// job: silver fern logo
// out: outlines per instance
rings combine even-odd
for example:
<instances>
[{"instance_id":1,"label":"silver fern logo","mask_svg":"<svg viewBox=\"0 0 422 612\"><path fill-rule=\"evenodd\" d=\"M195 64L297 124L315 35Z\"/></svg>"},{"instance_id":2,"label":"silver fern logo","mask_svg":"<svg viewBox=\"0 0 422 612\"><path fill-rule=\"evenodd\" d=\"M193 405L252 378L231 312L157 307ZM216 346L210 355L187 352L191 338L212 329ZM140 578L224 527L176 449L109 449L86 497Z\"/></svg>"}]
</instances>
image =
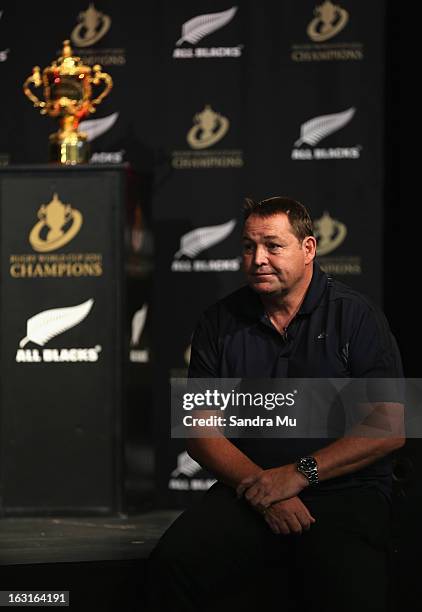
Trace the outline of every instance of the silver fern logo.
<instances>
[{"instance_id":1,"label":"silver fern logo","mask_svg":"<svg viewBox=\"0 0 422 612\"><path fill-rule=\"evenodd\" d=\"M204 477L194 477L202 470L202 466L190 457L188 453L185 451L178 455L177 460L177 467L172 471L168 486L169 490L191 490L204 491L210 488L216 481L214 478Z\"/></svg>"},{"instance_id":2,"label":"silver fern logo","mask_svg":"<svg viewBox=\"0 0 422 612\"><path fill-rule=\"evenodd\" d=\"M8 55L10 51L10 49L5 49L1 51L0 52L0 62L4 62L8 59Z\"/></svg>"},{"instance_id":3,"label":"silver fern logo","mask_svg":"<svg viewBox=\"0 0 422 612\"><path fill-rule=\"evenodd\" d=\"M88 348L44 349L42 350L25 348L29 342L36 344L40 347L44 347L49 341L78 325L88 316L94 304L94 300L92 298L75 306L48 309L40 312L28 319L26 325L26 335L19 341L19 348L16 355L16 361L29 363L44 362L68 362L97 361L101 347Z\"/></svg>"},{"instance_id":4,"label":"silver fern logo","mask_svg":"<svg viewBox=\"0 0 422 612\"><path fill-rule=\"evenodd\" d=\"M190 231L181 238L180 243L180 247L175 256L176 259L185 256L192 258L194 257L204 250L209 248L222 241L232 232L237 222L233 219L220 225L203 227Z\"/></svg>"},{"instance_id":5,"label":"silver fern logo","mask_svg":"<svg viewBox=\"0 0 422 612\"><path fill-rule=\"evenodd\" d=\"M202 469L200 464L193 460L186 451L185 451L178 455L177 460L177 465L176 469L172 472L171 477L177 477L182 475L190 477L197 473Z\"/></svg>"},{"instance_id":6,"label":"silver fern logo","mask_svg":"<svg viewBox=\"0 0 422 612\"><path fill-rule=\"evenodd\" d=\"M148 305L144 304L140 309L135 312L132 318L131 329L131 341L130 343L131 347L139 347L139 346L146 322L148 310ZM132 363L145 363L149 361L149 350L147 349L140 350L139 348L132 348L129 354L129 358Z\"/></svg>"},{"instance_id":7,"label":"silver fern logo","mask_svg":"<svg viewBox=\"0 0 422 612\"><path fill-rule=\"evenodd\" d=\"M191 356L191 344L189 344L186 348L184 352L184 361L186 365L187 366L189 367Z\"/></svg>"},{"instance_id":8,"label":"silver fern logo","mask_svg":"<svg viewBox=\"0 0 422 612\"><path fill-rule=\"evenodd\" d=\"M148 305L144 304L142 308L136 311L132 319L131 334L131 345L134 346L138 345L145 325L148 309Z\"/></svg>"},{"instance_id":9,"label":"silver fern logo","mask_svg":"<svg viewBox=\"0 0 422 612\"><path fill-rule=\"evenodd\" d=\"M316 117L302 124L300 134L300 138L294 143L297 147L304 143L314 146L324 138L339 130L349 123L355 114L355 108L351 108L343 112Z\"/></svg>"},{"instance_id":10,"label":"silver fern logo","mask_svg":"<svg viewBox=\"0 0 422 612\"><path fill-rule=\"evenodd\" d=\"M295 141L292 156L293 160L334 159L356 159L360 157L362 147L358 145L350 147L320 148L316 148L317 144L332 134L340 130L351 122L356 112L356 108L352 107L344 111L315 117L302 124L300 128L300 137Z\"/></svg>"},{"instance_id":11,"label":"silver fern logo","mask_svg":"<svg viewBox=\"0 0 422 612\"><path fill-rule=\"evenodd\" d=\"M91 142L109 130L116 122L119 116L119 112L115 112L105 117L87 120L82 121L79 126L80 131L86 133L88 141Z\"/></svg>"},{"instance_id":12,"label":"silver fern logo","mask_svg":"<svg viewBox=\"0 0 422 612\"><path fill-rule=\"evenodd\" d=\"M232 47L198 47L194 48L181 46L186 43L194 46L207 36L227 25L234 17L238 8L234 6L226 10L214 13L204 14L196 16L183 23L180 37L176 42L176 47L173 53L174 59L202 58L213 57L217 58L232 57L240 57L242 52L243 45L239 45Z\"/></svg>"},{"instance_id":13,"label":"silver fern logo","mask_svg":"<svg viewBox=\"0 0 422 612\"><path fill-rule=\"evenodd\" d=\"M193 230L183 235L180 240L179 248L175 254L172 264L172 271L179 272L236 271L240 270L240 258L238 257L231 259L195 259L201 253L225 240L233 231L236 225L236 220L232 219L227 222L219 225L201 227Z\"/></svg>"},{"instance_id":14,"label":"silver fern logo","mask_svg":"<svg viewBox=\"0 0 422 612\"><path fill-rule=\"evenodd\" d=\"M4 62L8 59L8 55L10 51L10 49L5 49L0 51L0 62ZM0 10L0 21L2 17L3 16L4 10Z\"/></svg>"},{"instance_id":15,"label":"silver fern logo","mask_svg":"<svg viewBox=\"0 0 422 612\"><path fill-rule=\"evenodd\" d=\"M74 307L57 308L45 310L27 320L27 325L26 336L20 341L19 345L22 349L29 341L31 341L43 347L49 340L75 326L83 320L89 313L95 300L91 299Z\"/></svg>"},{"instance_id":16,"label":"silver fern logo","mask_svg":"<svg viewBox=\"0 0 422 612\"><path fill-rule=\"evenodd\" d=\"M221 12L201 15L193 18L184 23L182 27L182 37L176 42L176 46L180 46L184 42L195 44L201 40L201 39L224 26L232 20L237 10L237 7L233 7L229 9Z\"/></svg>"}]
</instances>

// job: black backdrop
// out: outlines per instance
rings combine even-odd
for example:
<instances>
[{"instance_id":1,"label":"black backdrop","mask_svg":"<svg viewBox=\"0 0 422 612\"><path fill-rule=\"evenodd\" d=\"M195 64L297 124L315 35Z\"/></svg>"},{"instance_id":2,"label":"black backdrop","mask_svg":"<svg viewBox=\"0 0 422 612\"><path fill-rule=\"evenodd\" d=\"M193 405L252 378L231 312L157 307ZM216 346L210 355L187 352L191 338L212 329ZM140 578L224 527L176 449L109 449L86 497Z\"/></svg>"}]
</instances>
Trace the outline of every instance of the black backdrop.
<instances>
[{"instance_id":1,"label":"black backdrop","mask_svg":"<svg viewBox=\"0 0 422 612\"><path fill-rule=\"evenodd\" d=\"M63 39L71 37L76 53L92 64L98 62L113 76L114 90L89 120L101 120L87 127L92 133L92 163L129 161L140 178L126 239L134 258L128 260L128 303L126 335L132 339L128 376L129 454L139 469L151 460L149 443L155 437L158 483L162 501L185 504L187 490L206 488L208 477L187 461L181 447L168 441L168 378L186 370L191 332L201 309L243 282L237 261L241 203L244 195L260 198L286 193L306 203L317 223L322 266L383 305L400 343L408 376L419 374L414 358L415 342L396 290L403 266L397 255L405 241L399 219L395 146L397 135L395 34L398 26L393 3L377 0L370 3L342 0L328 24L326 40L318 40L322 25L315 12L320 3L314 0L263 1L241 0L234 5L223 0L172 2L168 0L141 3L96 1L93 31L87 25L88 1L21 6L10 0L3 0L0 10L0 54L1 98L0 163L39 163L47 160L47 137L56 127L52 119L40 116L22 94L21 84L34 65L47 66L56 56ZM200 34L188 20L212 13ZM199 40L187 41L183 25L198 34ZM206 109L214 126L207 145ZM136 312L142 325L133 334ZM141 445L145 454L134 458Z\"/></svg>"}]
</instances>

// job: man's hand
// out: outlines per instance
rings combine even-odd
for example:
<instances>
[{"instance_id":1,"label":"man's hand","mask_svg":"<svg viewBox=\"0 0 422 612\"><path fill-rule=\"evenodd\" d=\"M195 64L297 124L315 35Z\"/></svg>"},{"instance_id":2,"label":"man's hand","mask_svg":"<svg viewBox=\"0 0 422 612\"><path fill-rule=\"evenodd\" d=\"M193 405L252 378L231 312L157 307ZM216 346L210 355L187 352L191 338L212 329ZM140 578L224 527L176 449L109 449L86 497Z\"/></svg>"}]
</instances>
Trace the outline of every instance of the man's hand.
<instances>
[{"instance_id":1,"label":"man's hand","mask_svg":"<svg viewBox=\"0 0 422 612\"><path fill-rule=\"evenodd\" d=\"M259 510L267 509L273 503L294 497L309 484L307 478L297 470L295 464L289 464L277 468L273 468L262 471L256 475L243 479L236 489L238 497L244 496L247 501L254 507Z\"/></svg>"},{"instance_id":2,"label":"man's hand","mask_svg":"<svg viewBox=\"0 0 422 612\"><path fill-rule=\"evenodd\" d=\"M289 499L277 502L262 512L265 520L273 532L273 533L286 535L294 533L299 535L305 530L309 530L310 527L316 520L310 513L308 509L299 498L296 496Z\"/></svg>"}]
</instances>

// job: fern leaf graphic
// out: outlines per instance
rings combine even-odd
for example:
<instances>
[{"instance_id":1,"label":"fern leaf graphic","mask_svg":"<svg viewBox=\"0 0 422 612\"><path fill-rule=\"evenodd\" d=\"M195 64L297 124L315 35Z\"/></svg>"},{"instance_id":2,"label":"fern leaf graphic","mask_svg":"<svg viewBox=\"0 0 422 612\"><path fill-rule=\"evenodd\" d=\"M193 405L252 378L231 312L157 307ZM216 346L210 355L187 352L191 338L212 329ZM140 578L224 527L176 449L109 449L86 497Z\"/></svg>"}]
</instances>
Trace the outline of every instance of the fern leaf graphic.
<instances>
[{"instance_id":1,"label":"fern leaf graphic","mask_svg":"<svg viewBox=\"0 0 422 612\"><path fill-rule=\"evenodd\" d=\"M172 477L176 477L182 474L189 477L198 472L202 469L200 465L190 457L186 451L185 451L178 455L177 464L177 468L171 473Z\"/></svg>"},{"instance_id":2,"label":"fern leaf graphic","mask_svg":"<svg viewBox=\"0 0 422 612\"><path fill-rule=\"evenodd\" d=\"M190 257L194 257L202 251L224 240L232 231L237 222L233 219L221 225L198 228L187 233L181 238L179 251L175 254L175 258L179 258L183 255Z\"/></svg>"},{"instance_id":3,"label":"fern leaf graphic","mask_svg":"<svg viewBox=\"0 0 422 612\"><path fill-rule=\"evenodd\" d=\"M304 143L312 146L316 144L321 140L332 133L339 130L349 122L350 122L355 113L356 109L352 107L352 108L340 113L325 115L314 118L301 125L300 138L293 144L297 147Z\"/></svg>"},{"instance_id":4,"label":"fern leaf graphic","mask_svg":"<svg viewBox=\"0 0 422 612\"><path fill-rule=\"evenodd\" d=\"M82 121L79 125L80 130L86 133L88 141L91 142L111 128L117 120L120 112L116 112L112 114L103 118L100 118Z\"/></svg>"},{"instance_id":5,"label":"fern leaf graphic","mask_svg":"<svg viewBox=\"0 0 422 612\"><path fill-rule=\"evenodd\" d=\"M184 355L184 359L187 366L189 366L191 357L191 344L189 344L185 350Z\"/></svg>"},{"instance_id":6,"label":"fern leaf graphic","mask_svg":"<svg viewBox=\"0 0 422 612\"><path fill-rule=\"evenodd\" d=\"M184 23L182 27L182 37L176 42L176 46L180 46L185 41L195 45L200 40L214 31L221 28L232 20L237 10L237 6L221 12L201 15L191 19Z\"/></svg>"},{"instance_id":7,"label":"fern leaf graphic","mask_svg":"<svg viewBox=\"0 0 422 612\"><path fill-rule=\"evenodd\" d=\"M138 344L144 328L148 309L148 305L144 304L142 308L135 312L132 321L132 326L131 345L133 346Z\"/></svg>"},{"instance_id":8,"label":"fern leaf graphic","mask_svg":"<svg viewBox=\"0 0 422 612\"><path fill-rule=\"evenodd\" d=\"M89 313L94 303L94 299L89 300L76 306L70 307L50 309L37 314L27 320L27 325L26 336L20 341L19 345L22 349L29 341L31 341L41 346L43 346L54 337L64 332L80 323Z\"/></svg>"}]
</instances>

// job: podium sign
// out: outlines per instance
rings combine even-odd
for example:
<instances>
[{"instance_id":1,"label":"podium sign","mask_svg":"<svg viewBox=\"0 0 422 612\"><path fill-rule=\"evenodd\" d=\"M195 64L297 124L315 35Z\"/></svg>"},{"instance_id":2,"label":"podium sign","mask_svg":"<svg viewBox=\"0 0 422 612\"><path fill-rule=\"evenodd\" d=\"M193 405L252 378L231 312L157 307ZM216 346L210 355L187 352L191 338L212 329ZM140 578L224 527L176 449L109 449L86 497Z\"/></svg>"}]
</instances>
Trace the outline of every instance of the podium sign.
<instances>
[{"instance_id":1,"label":"podium sign","mask_svg":"<svg viewBox=\"0 0 422 612\"><path fill-rule=\"evenodd\" d=\"M121 432L122 300L123 218L125 191L125 169L121 166L70 167L22 166L0 170L1 242L1 290L0 301L1 353L1 496L0 511L6 514L57 512L79 512L108 513L120 510L122 502L122 436Z\"/></svg>"}]
</instances>

